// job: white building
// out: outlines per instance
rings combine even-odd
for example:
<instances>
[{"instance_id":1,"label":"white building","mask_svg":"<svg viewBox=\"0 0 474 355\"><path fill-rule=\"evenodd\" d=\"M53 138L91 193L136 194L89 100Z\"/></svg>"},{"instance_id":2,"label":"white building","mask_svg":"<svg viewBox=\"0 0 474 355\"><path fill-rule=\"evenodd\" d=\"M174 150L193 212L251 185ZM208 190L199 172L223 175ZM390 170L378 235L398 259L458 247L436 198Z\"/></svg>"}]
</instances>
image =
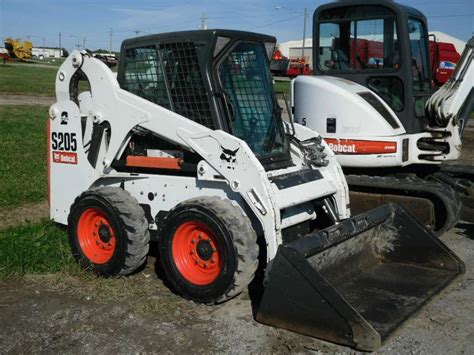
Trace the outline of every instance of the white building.
<instances>
[{"instance_id":1,"label":"white building","mask_svg":"<svg viewBox=\"0 0 474 355\"><path fill-rule=\"evenodd\" d=\"M467 43L463 41L449 35L445 33L437 31L433 31L429 34L436 36L436 41L439 42L452 43L456 49L456 51L460 54L462 54L466 44Z\"/></svg>"},{"instance_id":2,"label":"white building","mask_svg":"<svg viewBox=\"0 0 474 355\"><path fill-rule=\"evenodd\" d=\"M303 45L303 41L301 40L294 40L292 41L285 42L283 43L279 43L277 46L278 48L284 56L290 58L290 49L293 48L297 48L301 51ZM306 52L311 52L312 50L312 38L307 38L305 41L305 56L307 55Z\"/></svg>"},{"instance_id":3,"label":"white building","mask_svg":"<svg viewBox=\"0 0 474 355\"><path fill-rule=\"evenodd\" d=\"M63 54L63 50L62 49L54 48L46 48L48 47L43 48L33 47L32 50L32 54L33 58L43 59L50 58L61 58Z\"/></svg>"}]
</instances>

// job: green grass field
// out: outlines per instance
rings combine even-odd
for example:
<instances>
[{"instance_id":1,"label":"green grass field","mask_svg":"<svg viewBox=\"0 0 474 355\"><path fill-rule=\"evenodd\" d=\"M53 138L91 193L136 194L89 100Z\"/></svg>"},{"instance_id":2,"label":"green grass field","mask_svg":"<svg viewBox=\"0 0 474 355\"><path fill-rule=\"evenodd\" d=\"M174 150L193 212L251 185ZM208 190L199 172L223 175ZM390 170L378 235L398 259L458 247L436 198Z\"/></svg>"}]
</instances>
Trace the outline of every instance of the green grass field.
<instances>
[{"instance_id":1,"label":"green grass field","mask_svg":"<svg viewBox=\"0 0 474 355\"><path fill-rule=\"evenodd\" d=\"M274 88L276 93L282 92L286 95L287 99L289 99L290 91L290 82L288 81L275 81Z\"/></svg>"},{"instance_id":2,"label":"green grass field","mask_svg":"<svg viewBox=\"0 0 474 355\"><path fill-rule=\"evenodd\" d=\"M63 271L70 269L78 268L71 255L64 228L47 221L35 224L27 224L23 226L15 227L0 231L0 279L7 279L13 277L20 277L26 274L33 274L50 273Z\"/></svg>"},{"instance_id":3,"label":"green grass field","mask_svg":"<svg viewBox=\"0 0 474 355\"><path fill-rule=\"evenodd\" d=\"M57 71L57 67L52 65L51 67L36 67L25 64L14 65L10 64L0 65L0 93L29 94L48 96L54 96L55 92L55 79Z\"/></svg>"},{"instance_id":4,"label":"green grass field","mask_svg":"<svg viewBox=\"0 0 474 355\"><path fill-rule=\"evenodd\" d=\"M52 58L50 59L46 59L42 60L36 59L31 60L31 62L37 64L41 64L53 66L57 68L58 67L64 62L65 58Z\"/></svg>"},{"instance_id":5,"label":"green grass field","mask_svg":"<svg viewBox=\"0 0 474 355\"><path fill-rule=\"evenodd\" d=\"M46 164L46 132L45 128L48 109L44 107L22 106L0 106L0 160L3 164L0 164L0 208L13 207L30 202L38 202L46 199L47 187Z\"/></svg>"}]
</instances>

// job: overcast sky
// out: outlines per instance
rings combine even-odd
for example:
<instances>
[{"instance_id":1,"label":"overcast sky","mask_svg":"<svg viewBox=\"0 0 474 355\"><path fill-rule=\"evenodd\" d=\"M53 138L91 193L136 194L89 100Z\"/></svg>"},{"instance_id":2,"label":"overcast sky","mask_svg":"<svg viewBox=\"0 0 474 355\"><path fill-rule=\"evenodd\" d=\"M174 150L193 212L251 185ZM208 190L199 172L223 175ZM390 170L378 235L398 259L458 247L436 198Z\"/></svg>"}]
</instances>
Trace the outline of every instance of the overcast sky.
<instances>
[{"instance_id":1,"label":"overcast sky","mask_svg":"<svg viewBox=\"0 0 474 355\"><path fill-rule=\"evenodd\" d=\"M62 45L71 50L78 42L82 46L84 37L87 49L109 48L109 34L111 27L113 32L113 49L118 50L123 39L136 36L135 30L140 35L181 30L197 29L201 21L200 17L204 14L209 28L222 28L254 31L273 35L281 42L302 38L304 7L308 9L308 18L307 37L311 37L312 14L317 6L329 1L300 0L296 1L258 0L199 0L195 1L173 0L134 0L0 0L0 36L4 38L10 36L25 39L29 35L35 46L42 46L44 37L47 46L58 46L60 31L62 35ZM399 0L399 2L418 8L428 17L429 30L444 32L465 41L474 33L474 0Z\"/></svg>"}]
</instances>

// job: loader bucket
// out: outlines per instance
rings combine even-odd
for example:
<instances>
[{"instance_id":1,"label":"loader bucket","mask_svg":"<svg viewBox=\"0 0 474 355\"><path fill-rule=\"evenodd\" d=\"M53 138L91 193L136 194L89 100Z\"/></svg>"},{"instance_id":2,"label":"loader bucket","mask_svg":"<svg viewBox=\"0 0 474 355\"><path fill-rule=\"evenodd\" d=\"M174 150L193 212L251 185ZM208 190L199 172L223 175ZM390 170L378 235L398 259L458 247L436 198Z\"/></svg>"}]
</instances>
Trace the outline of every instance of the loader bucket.
<instances>
[{"instance_id":1,"label":"loader bucket","mask_svg":"<svg viewBox=\"0 0 474 355\"><path fill-rule=\"evenodd\" d=\"M367 351L377 350L388 335L412 314L417 311L433 296L438 293L466 269L464 264L448 247L422 226L401 207L389 204L377 208L279 247L277 254L271 266L263 296L256 317L258 322Z\"/></svg>"}]
</instances>

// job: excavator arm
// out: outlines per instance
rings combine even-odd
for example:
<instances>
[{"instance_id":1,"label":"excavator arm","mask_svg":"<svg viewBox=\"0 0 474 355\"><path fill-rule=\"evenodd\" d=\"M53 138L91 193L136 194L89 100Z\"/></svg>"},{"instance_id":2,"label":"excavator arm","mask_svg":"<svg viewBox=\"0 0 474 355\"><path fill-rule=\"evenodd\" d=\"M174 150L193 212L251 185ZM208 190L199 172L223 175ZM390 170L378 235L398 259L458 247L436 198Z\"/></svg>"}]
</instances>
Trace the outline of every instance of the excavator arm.
<instances>
[{"instance_id":1,"label":"excavator arm","mask_svg":"<svg viewBox=\"0 0 474 355\"><path fill-rule=\"evenodd\" d=\"M437 126L444 127L453 119L452 125L459 127L461 133L462 132L471 114L474 98L474 92L473 88L474 80L474 68L473 64L474 52L474 37L471 37L464 50L460 61L451 77L429 100L426 105L426 110L431 122L435 123Z\"/></svg>"}]
</instances>

